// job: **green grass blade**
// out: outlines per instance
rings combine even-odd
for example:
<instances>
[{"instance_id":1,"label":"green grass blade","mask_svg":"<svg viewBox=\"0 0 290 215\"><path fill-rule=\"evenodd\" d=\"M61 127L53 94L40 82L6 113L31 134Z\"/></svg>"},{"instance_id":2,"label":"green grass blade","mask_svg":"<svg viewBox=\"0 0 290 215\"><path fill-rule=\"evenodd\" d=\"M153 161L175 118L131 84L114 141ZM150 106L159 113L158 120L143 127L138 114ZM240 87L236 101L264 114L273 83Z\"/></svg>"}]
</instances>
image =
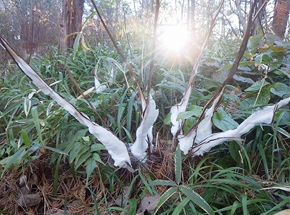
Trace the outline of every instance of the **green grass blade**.
<instances>
[{"instance_id":1,"label":"green grass blade","mask_svg":"<svg viewBox=\"0 0 290 215\"><path fill-rule=\"evenodd\" d=\"M57 194L58 189L59 173L59 168L60 162L62 158L61 154L58 158L58 159L55 166L54 175L53 186L53 190L54 194Z\"/></svg>"},{"instance_id":2,"label":"green grass blade","mask_svg":"<svg viewBox=\"0 0 290 215\"><path fill-rule=\"evenodd\" d=\"M59 154L68 155L67 153L63 151L52 147L46 146L43 145L38 143L36 139L34 142L33 140L33 144L32 148L35 150L39 148L43 148L54 152Z\"/></svg>"},{"instance_id":3,"label":"green grass blade","mask_svg":"<svg viewBox=\"0 0 290 215\"><path fill-rule=\"evenodd\" d=\"M136 94L136 92L133 92L129 100L127 114L127 124L126 122L127 126L126 127L129 132L131 131L132 119L133 108L135 100Z\"/></svg>"},{"instance_id":4,"label":"green grass blade","mask_svg":"<svg viewBox=\"0 0 290 215\"><path fill-rule=\"evenodd\" d=\"M137 201L134 197L133 199L130 199L129 202L129 210L128 215L136 215L137 205Z\"/></svg>"},{"instance_id":5,"label":"green grass blade","mask_svg":"<svg viewBox=\"0 0 290 215\"><path fill-rule=\"evenodd\" d=\"M180 184L181 180L182 168L182 164L181 151L179 146L178 146L175 152L175 157L174 155L175 163L175 178L176 184Z\"/></svg>"},{"instance_id":6,"label":"green grass blade","mask_svg":"<svg viewBox=\"0 0 290 215\"><path fill-rule=\"evenodd\" d=\"M31 143L28 136L27 132L23 129L21 133L22 139L24 144L28 149L31 145Z\"/></svg>"},{"instance_id":7,"label":"green grass blade","mask_svg":"<svg viewBox=\"0 0 290 215\"><path fill-rule=\"evenodd\" d=\"M242 197L242 203L243 215L248 215L249 214L247 206L247 197L248 196L244 195Z\"/></svg>"},{"instance_id":8,"label":"green grass blade","mask_svg":"<svg viewBox=\"0 0 290 215\"><path fill-rule=\"evenodd\" d=\"M155 191L154 187L150 186L149 184L142 173L142 172L139 168L138 173L140 177L140 178L144 184L147 190L149 191L150 195L154 195L157 194L156 189Z\"/></svg>"},{"instance_id":9,"label":"green grass blade","mask_svg":"<svg viewBox=\"0 0 290 215\"><path fill-rule=\"evenodd\" d=\"M31 111L34 122L37 132L38 138L41 144L43 144L42 136L41 134L40 123L38 115L37 106L36 106L32 108Z\"/></svg>"},{"instance_id":10,"label":"green grass blade","mask_svg":"<svg viewBox=\"0 0 290 215\"><path fill-rule=\"evenodd\" d=\"M265 151L262 145L260 144L258 144L258 147L257 145L259 153L262 159L263 164L264 166L265 172L267 176L267 178L270 178L270 176L268 164Z\"/></svg>"},{"instance_id":11,"label":"green grass blade","mask_svg":"<svg viewBox=\"0 0 290 215\"><path fill-rule=\"evenodd\" d=\"M176 183L172 181L166 180L155 180L149 183L151 184L149 185L154 186L158 185L167 186L176 186Z\"/></svg>"},{"instance_id":12,"label":"green grass blade","mask_svg":"<svg viewBox=\"0 0 290 215\"><path fill-rule=\"evenodd\" d=\"M5 172L14 164L18 163L22 158L25 154L25 150L26 148L27 147L23 146L22 147L18 149L18 150L15 154L10 157L6 165L5 166L4 170L3 170L1 178Z\"/></svg>"},{"instance_id":13,"label":"green grass blade","mask_svg":"<svg viewBox=\"0 0 290 215\"><path fill-rule=\"evenodd\" d=\"M231 215L235 215L235 213L237 209L239 206L239 202L237 201L235 201L232 206L232 208L230 214Z\"/></svg>"},{"instance_id":14,"label":"green grass blade","mask_svg":"<svg viewBox=\"0 0 290 215\"><path fill-rule=\"evenodd\" d=\"M213 210L209 205L200 195L189 188L183 185L179 187L180 191L185 195L192 201L197 205L203 209L206 213L210 215L214 215L214 211Z\"/></svg>"},{"instance_id":15,"label":"green grass blade","mask_svg":"<svg viewBox=\"0 0 290 215\"><path fill-rule=\"evenodd\" d=\"M156 210L154 214L157 214L157 212L163 204L165 204L170 197L176 193L177 193L178 189L177 187L172 187L170 188L161 196L157 205Z\"/></svg>"},{"instance_id":16,"label":"green grass blade","mask_svg":"<svg viewBox=\"0 0 290 215\"><path fill-rule=\"evenodd\" d=\"M290 198L288 198L284 200L279 203L273 207L273 208L266 212L261 214L262 215L274 214L273 213L274 211L278 211L277 212L282 210L285 205L290 203Z\"/></svg>"},{"instance_id":17,"label":"green grass blade","mask_svg":"<svg viewBox=\"0 0 290 215\"><path fill-rule=\"evenodd\" d=\"M189 201L190 203L190 198L186 197L188 198L184 198L178 205L173 212L172 215L179 215L180 213L188 203Z\"/></svg>"},{"instance_id":18,"label":"green grass blade","mask_svg":"<svg viewBox=\"0 0 290 215\"><path fill-rule=\"evenodd\" d=\"M126 206L128 202L130 194L134 187L135 188L135 186L134 186L136 181L139 176L137 175L136 175L131 182L126 194L124 198L124 206Z\"/></svg>"},{"instance_id":19,"label":"green grass blade","mask_svg":"<svg viewBox=\"0 0 290 215\"><path fill-rule=\"evenodd\" d=\"M128 130L123 126L122 127L124 131L125 131L127 140L132 143L134 142L132 136Z\"/></svg>"}]
</instances>

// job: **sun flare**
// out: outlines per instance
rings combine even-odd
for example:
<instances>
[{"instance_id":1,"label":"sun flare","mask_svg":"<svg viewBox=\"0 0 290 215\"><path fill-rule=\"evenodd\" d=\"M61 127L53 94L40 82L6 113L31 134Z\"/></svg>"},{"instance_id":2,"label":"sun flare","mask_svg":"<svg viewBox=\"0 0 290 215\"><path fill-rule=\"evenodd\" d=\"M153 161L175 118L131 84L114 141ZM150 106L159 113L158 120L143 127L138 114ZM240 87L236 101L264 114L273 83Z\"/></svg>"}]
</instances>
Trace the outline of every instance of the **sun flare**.
<instances>
[{"instance_id":1,"label":"sun flare","mask_svg":"<svg viewBox=\"0 0 290 215\"><path fill-rule=\"evenodd\" d=\"M188 44L189 38L189 34L185 27L179 26L167 26L162 29L162 32L159 39L162 47L162 49L166 49L167 51L174 52L182 52L186 47L187 42Z\"/></svg>"}]
</instances>

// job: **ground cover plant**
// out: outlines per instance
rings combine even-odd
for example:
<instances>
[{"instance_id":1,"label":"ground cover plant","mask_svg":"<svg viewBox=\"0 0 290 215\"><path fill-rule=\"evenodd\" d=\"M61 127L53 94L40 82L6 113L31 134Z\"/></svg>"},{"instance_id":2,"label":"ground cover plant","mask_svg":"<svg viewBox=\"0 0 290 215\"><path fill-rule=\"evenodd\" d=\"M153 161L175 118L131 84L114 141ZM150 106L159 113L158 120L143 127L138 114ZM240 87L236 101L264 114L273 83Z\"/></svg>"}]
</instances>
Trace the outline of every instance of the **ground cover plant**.
<instances>
[{"instance_id":1,"label":"ground cover plant","mask_svg":"<svg viewBox=\"0 0 290 215\"><path fill-rule=\"evenodd\" d=\"M144 82L138 70L141 66L139 54L129 63L111 34L116 51L105 46L94 48L85 47L81 32L76 38L74 49L64 55L55 50L39 59L33 59L31 68L4 39L0 38L1 44L16 62L7 68L6 75L1 76L0 125L1 154L0 169L2 177L0 199L1 213L12 214L54 214L58 213L79 214L135 214L139 213L172 214L273 214L289 207L289 107L289 44L270 34L250 36L251 25L259 11L254 13L254 3L249 15L247 28L239 49L222 49L223 41L215 41L210 47L208 41L215 23L214 18L193 68L189 65L166 66L158 63L159 56L147 54L148 69ZM20 73L18 67L28 76L30 80ZM222 2L214 15L218 16ZM158 19L158 6L154 17ZM224 77L215 78L224 72Z\"/></svg>"}]
</instances>

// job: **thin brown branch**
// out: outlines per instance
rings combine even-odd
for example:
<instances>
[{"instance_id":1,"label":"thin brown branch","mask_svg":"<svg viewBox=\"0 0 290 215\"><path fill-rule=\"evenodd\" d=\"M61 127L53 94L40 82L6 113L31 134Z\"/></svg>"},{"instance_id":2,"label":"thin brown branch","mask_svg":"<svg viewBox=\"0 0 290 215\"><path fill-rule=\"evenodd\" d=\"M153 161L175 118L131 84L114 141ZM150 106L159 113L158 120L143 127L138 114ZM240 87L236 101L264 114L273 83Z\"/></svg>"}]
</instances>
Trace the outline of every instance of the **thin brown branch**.
<instances>
[{"instance_id":1,"label":"thin brown branch","mask_svg":"<svg viewBox=\"0 0 290 215\"><path fill-rule=\"evenodd\" d=\"M76 81L74 77L71 72L68 69L66 70L69 77L73 84L77 89L80 95L81 94L83 96L88 103L90 107L96 115L102 122L103 123L104 123L101 116L98 113L95 108L88 99L86 95L84 94L79 85Z\"/></svg>"},{"instance_id":2,"label":"thin brown branch","mask_svg":"<svg viewBox=\"0 0 290 215\"><path fill-rule=\"evenodd\" d=\"M256 13L253 19L253 23L255 21L258 16L267 4L268 2L268 0L265 0L261 6Z\"/></svg>"}]
</instances>

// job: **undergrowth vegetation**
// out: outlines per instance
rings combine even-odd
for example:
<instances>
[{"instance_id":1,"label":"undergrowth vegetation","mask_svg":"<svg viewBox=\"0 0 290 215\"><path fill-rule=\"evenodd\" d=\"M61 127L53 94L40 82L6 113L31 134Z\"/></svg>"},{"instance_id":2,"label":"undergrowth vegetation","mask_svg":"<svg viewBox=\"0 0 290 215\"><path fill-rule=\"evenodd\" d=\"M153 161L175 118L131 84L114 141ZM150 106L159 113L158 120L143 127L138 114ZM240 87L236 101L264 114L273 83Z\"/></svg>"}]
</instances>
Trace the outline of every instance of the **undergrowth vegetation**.
<instances>
[{"instance_id":1,"label":"undergrowth vegetation","mask_svg":"<svg viewBox=\"0 0 290 215\"><path fill-rule=\"evenodd\" d=\"M27 184L47 193L42 192L46 200L42 202L42 209L57 207L53 200L59 196L66 200L57 204L65 211L71 209L66 207L72 200L67 192L74 187L70 184L68 190L64 189L69 180L75 182L79 180L84 193L80 200L88 214L135 214L147 210L156 214L272 214L289 207L290 155L290 112L288 107L278 110L270 126L257 126L241 139L218 146L202 157L184 156L178 148L174 154L170 151L168 141L171 137L170 128L170 107L181 99L192 67L190 63L170 64L161 55L156 57L156 64L153 77L152 92L160 113L154 129L156 149L150 155L147 163L141 165L137 172L129 173L125 170L115 170L104 146L91 135L88 130L54 102L37 89L29 79L24 76L14 64L7 66L0 77L0 172L3 180L8 182L2 184L0 198L12 194L8 192L7 187L12 185L17 186L17 181L9 183L11 176L16 174L16 178L27 177ZM57 50L52 48L50 53L40 58L33 58L31 64L54 90L97 123L109 129L124 142L133 143L134 134L141 120L140 109L133 82L129 77L125 64L121 63L118 54L107 46L85 49L77 46L65 55L59 54ZM279 40L273 35L255 35L250 40L233 82L227 86L223 98L212 119L215 131L225 131L234 128L254 111L269 104L274 104L283 98L290 97L289 71L290 67L290 44ZM195 123L205 104L226 77L236 54L235 43L226 38L211 43L202 60L191 96L188 111L179 114L178 119L185 119L184 132L188 131ZM133 66L137 72L143 67L142 73L137 73L144 87L148 73L149 57L142 60L142 50L127 50ZM103 92L84 92L94 86L94 74L106 88ZM154 196L157 206L148 207L151 203L141 209L140 204L145 196ZM7 213L11 210L15 210L15 204L8 205L0 200L0 213ZM81 92L69 76L68 70L81 88ZM32 180L34 174L39 178L37 182ZM9 198L10 203L15 201L16 196ZM90 104L96 109L91 109Z\"/></svg>"}]
</instances>

